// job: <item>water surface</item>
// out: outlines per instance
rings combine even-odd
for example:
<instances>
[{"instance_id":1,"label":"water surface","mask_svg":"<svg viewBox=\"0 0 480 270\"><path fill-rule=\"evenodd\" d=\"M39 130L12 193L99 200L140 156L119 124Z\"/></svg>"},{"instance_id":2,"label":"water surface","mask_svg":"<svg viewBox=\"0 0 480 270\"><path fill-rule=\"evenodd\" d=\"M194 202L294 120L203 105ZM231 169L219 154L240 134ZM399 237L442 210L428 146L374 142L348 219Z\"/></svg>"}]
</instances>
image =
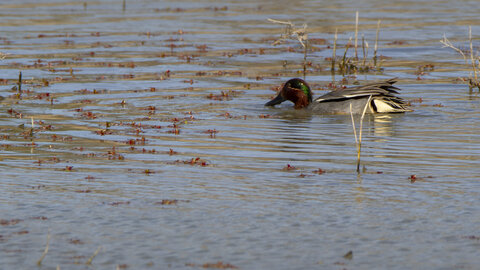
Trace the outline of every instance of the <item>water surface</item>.
<instances>
[{"instance_id":1,"label":"water surface","mask_svg":"<svg viewBox=\"0 0 480 270\"><path fill-rule=\"evenodd\" d=\"M478 264L480 209L478 205L480 169L480 100L478 91L472 91L457 78L470 76L461 58L438 42L445 33L458 46L466 48L469 24L476 39L480 29L475 23L480 9L476 1L457 1L454 7L447 1L358 1L352 5L350 1L244 2L127 1L125 11L120 1L40 1L35 4L20 1L13 4L1 3L0 51L9 54L0 64L1 71L0 151L0 262L6 269L35 268L50 235L49 250L39 269L91 269L195 269L233 267L250 269L476 269ZM275 95L275 88L289 78L301 76L303 50L294 40L272 47L282 30L266 18L291 21L299 26L306 22L314 50L310 51L307 79L314 87L316 96L326 92L330 83L350 85L397 77L402 96L411 103L414 111L406 114L366 116L364 122L361 175L356 173L356 149L350 115L313 115L293 110L291 103L268 109L262 105ZM337 56L342 54L349 37L353 36L356 10L360 12L360 34L369 42L371 60L377 22L381 20L379 55L383 55L382 70L343 76L337 73L333 79L329 69L335 29L339 31ZM22 93L18 91L18 74L22 71ZM85 264L100 249L89 267ZM343 256L352 250L352 259Z\"/></svg>"}]
</instances>

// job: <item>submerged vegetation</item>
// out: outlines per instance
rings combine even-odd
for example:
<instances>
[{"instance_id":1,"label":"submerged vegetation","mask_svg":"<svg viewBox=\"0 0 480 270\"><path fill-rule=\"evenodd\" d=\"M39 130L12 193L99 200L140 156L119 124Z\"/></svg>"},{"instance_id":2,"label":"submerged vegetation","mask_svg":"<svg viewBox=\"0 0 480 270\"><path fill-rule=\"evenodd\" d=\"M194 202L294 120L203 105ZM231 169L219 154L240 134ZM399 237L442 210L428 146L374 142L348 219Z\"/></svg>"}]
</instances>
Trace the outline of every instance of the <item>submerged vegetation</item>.
<instances>
[{"instance_id":1,"label":"submerged vegetation","mask_svg":"<svg viewBox=\"0 0 480 270\"><path fill-rule=\"evenodd\" d=\"M355 20L355 27L354 38L350 37L346 44L343 45L344 50L342 56L337 56L337 50L342 47L338 43L338 27L335 31L333 46L333 50L331 59L326 59L331 61L331 67L330 69L333 75L337 72L344 76L360 73L376 72L381 71L381 62L377 55L381 20L378 20L373 55L371 59L369 59L370 46L363 34L359 46L359 13L357 10ZM302 28L297 28L293 22L268 19L268 21L285 26L284 30L279 39L276 40L271 44L275 46L289 40L296 40L303 46L303 77L306 78L306 68L308 64L307 59L307 55L310 49L307 31L307 26L305 23ZM353 47L354 51L353 55L348 53L349 49ZM359 56L359 49L362 54L363 55ZM354 43L352 45L352 38Z\"/></svg>"},{"instance_id":2,"label":"submerged vegetation","mask_svg":"<svg viewBox=\"0 0 480 270\"><path fill-rule=\"evenodd\" d=\"M338 36L338 29L335 30L333 50L333 55L331 61L331 71L333 75L337 71L344 76L347 75L361 73L376 72L381 71L381 61L378 61L377 51L378 49L378 41L381 21L378 19L374 50L372 60L368 59L370 47L368 42L362 33L361 46L362 57L359 57L358 51L359 47L358 42L359 20L359 13L357 10L355 19L355 23L354 44L352 45L352 37L350 37L348 41L344 46L344 52L342 57L337 57L336 53ZM348 50L352 47L354 48L354 53L352 56L348 56ZM336 63L338 63L338 67L336 70Z\"/></svg>"}]
</instances>

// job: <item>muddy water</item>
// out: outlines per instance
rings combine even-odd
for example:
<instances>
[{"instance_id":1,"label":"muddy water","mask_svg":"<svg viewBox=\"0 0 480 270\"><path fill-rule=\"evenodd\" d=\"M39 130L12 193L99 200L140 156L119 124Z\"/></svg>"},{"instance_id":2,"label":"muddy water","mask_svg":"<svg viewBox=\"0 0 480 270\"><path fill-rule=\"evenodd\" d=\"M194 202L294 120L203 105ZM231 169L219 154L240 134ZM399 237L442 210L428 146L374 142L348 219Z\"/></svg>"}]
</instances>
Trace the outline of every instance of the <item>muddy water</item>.
<instances>
[{"instance_id":1,"label":"muddy water","mask_svg":"<svg viewBox=\"0 0 480 270\"><path fill-rule=\"evenodd\" d=\"M477 269L480 244L479 170L480 156L480 97L457 79L470 75L461 58L438 42L444 32L458 46L467 47L468 25L473 25L474 38L480 34L477 15L480 11L477 1L457 1L454 7L446 1L358 1L354 6L348 1L257 2L231 1L219 4L208 1L185 2L127 1L124 11L121 1L39 1L35 4L17 2L0 4L0 51L9 55L0 62L1 75L0 170L0 264L6 269L35 269L50 235L49 248L39 269L194 269L217 268L264 269ZM301 76L302 48L294 40L275 47L271 45L281 32L280 26L267 22L267 18L290 20L299 26L307 22L313 50L309 52L308 80L320 96L332 81L339 86L397 77L402 96L410 102L414 112L397 115L366 116L364 123L362 158L363 173L356 174L356 152L350 116L337 115L323 116L294 111L289 103L275 108L262 107L286 78ZM354 30L355 10L360 10L360 30L370 45L369 62L371 58L377 21L382 19L379 46L383 69L345 78L337 73L333 79L329 69L334 28L339 28L339 56ZM22 75L21 92L18 88L19 71ZM352 250L353 257L343 255Z\"/></svg>"}]
</instances>

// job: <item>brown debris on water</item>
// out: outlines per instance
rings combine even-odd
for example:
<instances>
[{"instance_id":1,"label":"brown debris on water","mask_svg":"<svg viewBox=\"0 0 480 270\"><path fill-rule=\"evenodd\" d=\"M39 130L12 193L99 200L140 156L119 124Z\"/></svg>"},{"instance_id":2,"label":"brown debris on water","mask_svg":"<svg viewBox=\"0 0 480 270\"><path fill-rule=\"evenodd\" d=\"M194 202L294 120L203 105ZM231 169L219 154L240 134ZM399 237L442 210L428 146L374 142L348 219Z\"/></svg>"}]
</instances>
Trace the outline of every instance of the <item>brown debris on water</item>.
<instances>
[{"instance_id":1,"label":"brown debris on water","mask_svg":"<svg viewBox=\"0 0 480 270\"><path fill-rule=\"evenodd\" d=\"M81 110L83 111L80 116L82 118L88 119L92 120L97 118L98 116L92 112L88 111L85 111Z\"/></svg>"},{"instance_id":2,"label":"brown debris on water","mask_svg":"<svg viewBox=\"0 0 480 270\"><path fill-rule=\"evenodd\" d=\"M171 200L167 199L164 199L160 202L159 202L155 204L166 205L176 205L178 202L179 201L175 199Z\"/></svg>"},{"instance_id":3,"label":"brown debris on water","mask_svg":"<svg viewBox=\"0 0 480 270\"><path fill-rule=\"evenodd\" d=\"M93 191L89 189L84 189L86 190L77 190L74 192L79 193L90 193Z\"/></svg>"},{"instance_id":4,"label":"brown debris on water","mask_svg":"<svg viewBox=\"0 0 480 270\"><path fill-rule=\"evenodd\" d=\"M207 162L208 161L199 157L195 157L197 158L192 158L188 160L177 160L172 164L184 164L193 166L197 166L206 167L211 165Z\"/></svg>"},{"instance_id":5,"label":"brown debris on water","mask_svg":"<svg viewBox=\"0 0 480 270\"><path fill-rule=\"evenodd\" d=\"M226 91L221 91L221 93L219 94L215 94L211 93L208 95L207 96L208 99L222 101L227 101L232 99L233 98L238 96L244 92L242 91L232 90L228 90Z\"/></svg>"},{"instance_id":6,"label":"brown debris on water","mask_svg":"<svg viewBox=\"0 0 480 270\"><path fill-rule=\"evenodd\" d=\"M480 236L470 235L468 236L463 236L462 238L471 240L475 240L480 241Z\"/></svg>"},{"instance_id":7,"label":"brown debris on water","mask_svg":"<svg viewBox=\"0 0 480 270\"><path fill-rule=\"evenodd\" d=\"M281 170L286 171L290 171L298 169L296 167L289 164L288 164Z\"/></svg>"},{"instance_id":8,"label":"brown debris on water","mask_svg":"<svg viewBox=\"0 0 480 270\"><path fill-rule=\"evenodd\" d=\"M209 134L210 134L210 138L216 138L216 134L220 132L219 131L215 129L209 129L206 131L203 132Z\"/></svg>"},{"instance_id":9,"label":"brown debris on water","mask_svg":"<svg viewBox=\"0 0 480 270\"><path fill-rule=\"evenodd\" d=\"M15 225L23 221L22 219L12 219L8 220L4 219L0 219L0 226L10 226Z\"/></svg>"},{"instance_id":10,"label":"brown debris on water","mask_svg":"<svg viewBox=\"0 0 480 270\"><path fill-rule=\"evenodd\" d=\"M411 183L416 183L414 182L424 180L428 178L433 178L433 176L430 176L420 177L414 174L413 174L409 176L408 179L408 181L409 179Z\"/></svg>"},{"instance_id":11,"label":"brown debris on water","mask_svg":"<svg viewBox=\"0 0 480 270\"><path fill-rule=\"evenodd\" d=\"M348 260L352 260L353 258L353 251L349 251L344 255L343 256L344 258Z\"/></svg>"},{"instance_id":12,"label":"brown debris on water","mask_svg":"<svg viewBox=\"0 0 480 270\"><path fill-rule=\"evenodd\" d=\"M388 45L408 45L408 42L404 40L395 40L393 41L385 44Z\"/></svg>"},{"instance_id":13,"label":"brown debris on water","mask_svg":"<svg viewBox=\"0 0 480 270\"><path fill-rule=\"evenodd\" d=\"M149 169L146 169L142 172L147 175L154 174L155 172L154 171Z\"/></svg>"},{"instance_id":14,"label":"brown debris on water","mask_svg":"<svg viewBox=\"0 0 480 270\"><path fill-rule=\"evenodd\" d=\"M201 267L207 269L238 269L238 267L231 264L222 262L223 261L219 261L215 263L206 263L199 265L201 264L186 263L186 266L195 267Z\"/></svg>"},{"instance_id":15,"label":"brown debris on water","mask_svg":"<svg viewBox=\"0 0 480 270\"><path fill-rule=\"evenodd\" d=\"M121 201L119 202L114 202L108 203L108 205L113 206L125 205L129 205L130 203L130 201Z\"/></svg>"},{"instance_id":16,"label":"brown debris on water","mask_svg":"<svg viewBox=\"0 0 480 270\"><path fill-rule=\"evenodd\" d=\"M69 243L71 244L78 245L83 245L84 243L82 240L78 239L77 239L71 238L73 239L69 239Z\"/></svg>"}]
</instances>

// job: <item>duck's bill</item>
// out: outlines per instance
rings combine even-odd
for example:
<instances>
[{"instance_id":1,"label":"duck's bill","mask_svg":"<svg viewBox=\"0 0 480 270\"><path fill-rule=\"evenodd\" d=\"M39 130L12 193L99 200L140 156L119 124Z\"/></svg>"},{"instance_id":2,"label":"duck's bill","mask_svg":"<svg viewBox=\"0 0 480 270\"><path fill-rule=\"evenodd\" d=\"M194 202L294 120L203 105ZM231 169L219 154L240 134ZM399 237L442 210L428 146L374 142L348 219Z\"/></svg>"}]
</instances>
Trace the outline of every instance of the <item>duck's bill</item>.
<instances>
[{"instance_id":1,"label":"duck's bill","mask_svg":"<svg viewBox=\"0 0 480 270\"><path fill-rule=\"evenodd\" d=\"M274 106L281 103L285 101L285 100L281 95L280 93L279 95L270 101L265 104L265 106Z\"/></svg>"}]
</instances>

